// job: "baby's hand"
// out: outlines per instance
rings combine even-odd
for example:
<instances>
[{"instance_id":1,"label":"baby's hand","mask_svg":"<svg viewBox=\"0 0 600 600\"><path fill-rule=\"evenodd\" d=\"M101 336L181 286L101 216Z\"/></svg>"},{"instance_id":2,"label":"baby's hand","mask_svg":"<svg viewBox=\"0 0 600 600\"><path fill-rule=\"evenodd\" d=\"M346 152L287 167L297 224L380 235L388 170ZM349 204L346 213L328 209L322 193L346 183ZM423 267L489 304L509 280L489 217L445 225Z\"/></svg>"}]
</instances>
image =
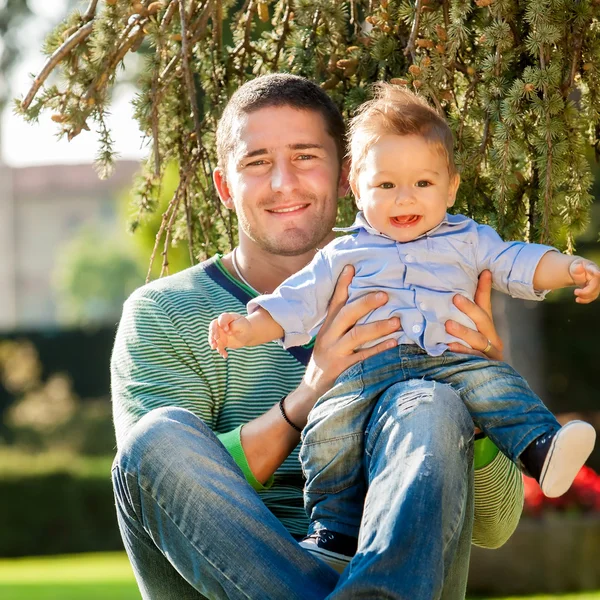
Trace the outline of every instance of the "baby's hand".
<instances>
[{"instance_id":1,"label":"baby's hand","mask_svg":"<svg viewBox=\"0 0 600 600\"><path fill-rule=\"evenodd\" d=\"M569 271L574 283L577 287L574 292L576 298L576 302L586 304L592 302L598 298L600 291L600 268L592 261L582 258L578 258L569 266Z\"/></svg>"},{"instance_id":2,"label":"baby's hand","mask_svg":"<svg viewBox=\"0 0 600 600\"><path fill-rule=\"evenodd\" d=\"M211 322L209 328L208 340L211 348L217 350L223 358L227 358L228 354L225 348L241 348L245 346L245 342L252 328L252 326L245 316L235 313L222 313L219 317Z\"/></svg>"}]
</instances>

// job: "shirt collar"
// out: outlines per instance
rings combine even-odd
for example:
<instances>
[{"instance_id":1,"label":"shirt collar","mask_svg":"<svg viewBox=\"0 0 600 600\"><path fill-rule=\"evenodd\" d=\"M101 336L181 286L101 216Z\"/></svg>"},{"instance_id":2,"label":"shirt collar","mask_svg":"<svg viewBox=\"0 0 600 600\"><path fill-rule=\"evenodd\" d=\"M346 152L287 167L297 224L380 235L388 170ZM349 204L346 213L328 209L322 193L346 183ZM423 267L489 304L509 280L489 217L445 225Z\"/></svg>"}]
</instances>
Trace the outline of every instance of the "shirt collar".
<instances>
[{"instance_id":1,"label":"shirt collar","mask_svg":"<svg viewBox=\"0 0 600 600\"><path fill-rule=\"evenodd\" d=\"M363 230L372 235L377 235L389 239L393 239L387 235L376 230L369 224L364 215L363 211L359 211L353 224L348 227L339 227L333 228L333 231L351 233L357 231ZM419 239L437 233L439 229L445 226L451 227L458 224L458 222L452 220L449 214L445 213L443 220L435 227L414 239Z\"/></svg>"}]
</instances>

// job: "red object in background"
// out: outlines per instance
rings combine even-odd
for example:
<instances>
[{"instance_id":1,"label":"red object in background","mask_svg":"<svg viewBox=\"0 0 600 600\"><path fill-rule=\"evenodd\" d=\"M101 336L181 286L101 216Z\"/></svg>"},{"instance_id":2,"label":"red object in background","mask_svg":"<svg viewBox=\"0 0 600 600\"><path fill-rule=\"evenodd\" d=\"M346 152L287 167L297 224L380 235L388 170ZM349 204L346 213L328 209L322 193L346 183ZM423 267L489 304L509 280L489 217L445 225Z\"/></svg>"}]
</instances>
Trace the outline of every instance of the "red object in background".
<instances>
[{"instance_id":1,"label":"red object in background","mask_svg":"<svg viewBox=\"0 0 600 600\"><path fill-rule=\"evenodd\" d=\"M524 510L525 514L537 516L548 510L565 511L591 512L600 511L600 476L591 468L584 466L580 470L571 487L564 495L557 498L548 498L544 496L537 482L532 478L523 475L525 497Z\"/></svg>"}]
</instances>

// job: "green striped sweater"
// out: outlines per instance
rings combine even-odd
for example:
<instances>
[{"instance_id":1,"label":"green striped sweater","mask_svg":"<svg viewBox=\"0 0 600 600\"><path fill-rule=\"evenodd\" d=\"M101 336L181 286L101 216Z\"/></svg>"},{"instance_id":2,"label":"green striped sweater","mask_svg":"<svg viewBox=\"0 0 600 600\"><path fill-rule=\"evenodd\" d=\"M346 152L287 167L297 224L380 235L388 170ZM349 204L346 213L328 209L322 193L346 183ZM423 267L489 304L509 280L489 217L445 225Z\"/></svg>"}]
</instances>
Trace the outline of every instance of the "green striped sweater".
<instances>
[{"instance_id":1,"label":"green striped sweater","mask_svg":"<svg viewBox=\"0 0 600 600\"><path fill-rule=\"evenodd\" d=\"M267 486L261 486L250 474L239 439L240 426L264 413L284 395L297 388L311 353L311 346L285 350L274 342L257 347L235 350L226 361L208 347L207 334L209 322L223 312L245 312L245 304L257 294L230 276L217 256L201 264L169 277L155 281L137 290L126 302L116 338L111 363L113 413L118 447L135 423L147 412L162 406L177 406L190 410L218 434L267 505L292 534L302 535L306 532L307 521L302 502L302 479L297 449L288 457ZM495 548L509 538L519 519L523 497L521 475L511 462L498 453L491 461L475 471L475 512L474 543Z\"/></svg>"}]
</instances>

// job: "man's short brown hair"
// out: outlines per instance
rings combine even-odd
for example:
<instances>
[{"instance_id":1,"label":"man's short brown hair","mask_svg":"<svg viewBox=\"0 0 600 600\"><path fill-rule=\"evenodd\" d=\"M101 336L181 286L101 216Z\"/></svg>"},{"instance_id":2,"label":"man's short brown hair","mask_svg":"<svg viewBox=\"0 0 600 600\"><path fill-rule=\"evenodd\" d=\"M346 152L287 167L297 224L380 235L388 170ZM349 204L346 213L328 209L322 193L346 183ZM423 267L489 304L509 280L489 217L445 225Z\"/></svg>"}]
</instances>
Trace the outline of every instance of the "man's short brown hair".
<instances>
[{"instance_id":1,"label":"man's short brown hair","mask_svg":"<svg viewBox=\"0 0 600 600\"><path fill-rule=\"evenodd\" d=\"M246 83L235 92L227 104L219 121L216 135L218 163L222 169L226 169L228 158L235 145L235 135L233 129L236 118L244 114L249 114L262 108L287 106L301 110L311 110L321 114L325 122L327 132L333 139L336 145L340 166L345 154L345 126L342 116L333 101L319 86L305 78L289 74L270 74L253 79Z\"/></svg>"},{"instance_id":2,"label":"man's short brown hair","mask_svg":"<svg viewBox=\"0 0 600 600\"><path fill-rule=\"evenodd\" d=\"M453 135L445 119L441 116L422 98L402 87L379 81L374 87L374 97L360 106L356 114L351 121L349 131L350 150L349 155L351 159L350 181L355 182L368 151L382 135L416 135L422 137L446 157L450 177L452 178L458 173L453 158Z\"/></svg>"}]
</instances>

